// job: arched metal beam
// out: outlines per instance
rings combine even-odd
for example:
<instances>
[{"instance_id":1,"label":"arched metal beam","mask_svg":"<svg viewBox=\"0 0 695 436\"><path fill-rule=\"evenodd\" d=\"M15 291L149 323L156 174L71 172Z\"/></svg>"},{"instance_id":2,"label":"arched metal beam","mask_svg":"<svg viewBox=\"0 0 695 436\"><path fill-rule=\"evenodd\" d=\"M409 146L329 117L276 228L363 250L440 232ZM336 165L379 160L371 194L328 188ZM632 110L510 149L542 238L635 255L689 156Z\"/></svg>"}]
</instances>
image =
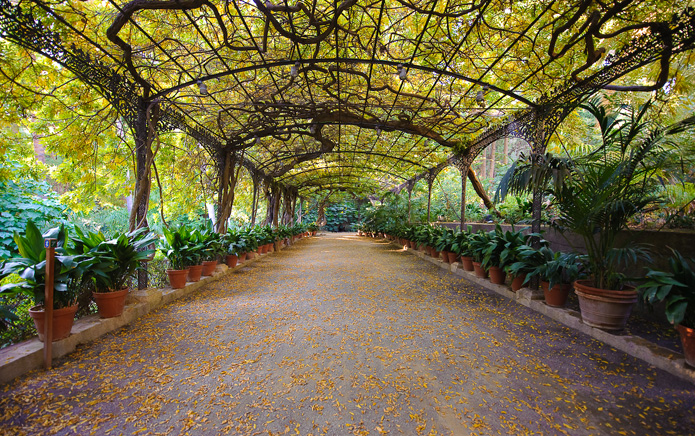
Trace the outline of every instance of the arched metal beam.
<instances>
[{"instance_id":1,"label":"arched metal beam","mask_svg":"<svg viewBox=\"0 0 695 436\"><path fill-rule=\"evenodd\" d=\"M396 67L400 65L404 68L439 74L482 86L486 86L490 90L498 92L525 104L529 107L537 107L535 103L511 91L508 91L498 87L493 84L472 78L456 72L405 62L375 59L347 58L325 58L323 59L316 59L286 60L269 62L228 70L221 72L200 77L160 91L154 94L151 98L157 98L164 97L169 93L195 85L197 85L198 80L203 82L236 74L263 69L268 69L278 67L285 67L295 65L298 61L301 65L326 64L353 63L380 65ZM342 71L349 72L347 69Z\"/></svg>"},{"instance_id":2,"label":"arched metal beam","mask_svg":"<svg viewBox=\"0 0 695 436\"><path fill-rule=\"evenodd\" d=\"M378 168L374 167L358 166L352 165L333 165L335 166L318 167L305 169L297 173L289 174L277 179L278 182L282 183L287 180L294 178L301 175L317 171L323 171L342 168L345 169L358 169L368 171L373 171L381 173L403 180L407 180L407 178L402 175L396 174L392 172ZM354 174L350 174L351 176Z\"/></svg>"}]
</instances>

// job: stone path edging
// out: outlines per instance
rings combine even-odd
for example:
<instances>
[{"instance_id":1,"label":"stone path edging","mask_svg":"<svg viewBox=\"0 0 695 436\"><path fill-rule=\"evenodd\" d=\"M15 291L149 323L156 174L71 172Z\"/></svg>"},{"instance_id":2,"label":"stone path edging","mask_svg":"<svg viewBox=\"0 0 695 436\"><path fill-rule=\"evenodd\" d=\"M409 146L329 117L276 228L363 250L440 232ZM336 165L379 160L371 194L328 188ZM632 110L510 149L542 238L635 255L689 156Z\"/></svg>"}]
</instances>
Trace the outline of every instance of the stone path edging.
<instances>
[{"instance_id":1,"label":"stone path edging","mask_svg":"<svg viewBox=\"0 0 695 436\"><path fill-rule=\"evenodd\" d=\"M542 291L535 291L525 287L514 293L508 286L493 284L488 280L477 277L473 272L465 271L459 267L459 263L449 264L441 260L432 258L423 252L408 248L406 251L472 282L482 287L495 292L563 324L568 327L592 337L608 345L644 361L653 366L695 384L695 370L686 366L683 355L648 341L640 337L628 335L622 336L614 335L603 330L591 327L583 323L579 312L564 308L555 308L544 304ZM401 246L390 240L392 245Z\"/></svg>"},{"instance_id":2,"label":"stone path edging","mask_svg":"<svg viewBox=\"0 0 695 436\"><path fill-rule=\"evenodd\" d=\"M184 288L178 289L166 288L158 289L150 288L143 290L131 291L128 295L123 314L115 318L101 319L97 314L86 316L75 321L69 337L52 343L53 359L62 357L74 351L78 345L91 342L104 335L123 327L151 311L194 292L225 277L236 269L249 265L273 252L255 256L239 264L234 268L229 268L224 264L218 265L212 276L204 278L197 282L188 282ZM7 384L16 378L36 369L43 368L43 343L36 337L0 350L0 385Z\"/></svg>"}]
</instances>

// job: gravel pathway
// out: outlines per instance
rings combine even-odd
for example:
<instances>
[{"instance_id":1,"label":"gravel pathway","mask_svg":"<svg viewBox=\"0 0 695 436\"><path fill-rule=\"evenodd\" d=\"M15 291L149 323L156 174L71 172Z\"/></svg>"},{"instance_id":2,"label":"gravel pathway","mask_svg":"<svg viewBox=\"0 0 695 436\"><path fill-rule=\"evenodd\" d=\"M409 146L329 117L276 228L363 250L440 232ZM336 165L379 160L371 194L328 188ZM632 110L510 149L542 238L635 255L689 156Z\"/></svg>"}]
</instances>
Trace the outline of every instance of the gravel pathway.
<instances>
[{"instance_id":1,"label":"gravel pathway","mask_svg":"<svg viewBox=\"0 0 695 436\"><path fill-rule=\"evenodd\" d=\"M33 372L0 391L0 434L156 435L247 435L452 434L684 435L694 433L695 387L506 299L476 287L469 282L387 244L347 233L308 239L235 272L203 290L149 314L125 328L73 353L48 372Z\"/></svg>"}]
</instances>

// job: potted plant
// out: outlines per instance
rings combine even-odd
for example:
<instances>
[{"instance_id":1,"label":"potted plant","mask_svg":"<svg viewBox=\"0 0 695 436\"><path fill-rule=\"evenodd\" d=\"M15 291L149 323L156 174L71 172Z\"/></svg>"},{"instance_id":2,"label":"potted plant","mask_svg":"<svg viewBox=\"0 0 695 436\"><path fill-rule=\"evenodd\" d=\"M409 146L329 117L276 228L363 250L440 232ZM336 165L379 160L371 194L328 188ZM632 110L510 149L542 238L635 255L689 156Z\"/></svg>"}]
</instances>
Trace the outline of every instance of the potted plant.
<instances>
[{"instance_id":1,"label":"potted plant","mask_svg":"<svg viewBox=\"0 0 695 436\"><path fill-rule=\"evenodd\" d=\"M669 271L662 271L649 269L646 275L646 281L637 288L644 301L652 304L659 302L665 303L665 313L667 318L676 328L680 335L686 361L688 365L695 367L695 259L691 258L687 261L677 250L672 250L673 255L669 260Z\"/></svg>"},{"instance_id":2,"label":"potted plant","mask_svg":"<svg viewBox=\"0 0 695 436\"><path fill-rule=\"evenodd\" d=\"M469 242L469 247L471 255L473 258L473 264L475 273L477 277L484 278L488 278L488 270L484 267L482 263L492 237L490 233L480 230L476 233L470 235Z\"/></svg>"},{"instance_id":3,"label":"potted plant","mask_svg":"<svg viewBox=\"0 0 695 436\"><path fill-rule=\"evenodd\" d=\"M245 242L246 256L248 259L252 259L256 254L259 246L259 242L255 233L252 229L246 228L241 230L240 229L240 234L243 238Z\"/></svg>"},{"instance_id":4,"label":"potted plant","mask_svg":"<svg viewBox=\"0 0 695 436\"><path fill-rule=\"evenodd\" d=\"M490 238L482 260L483 267L488 269L491 282L497 284L504 284L506 277L506 267L512 264L516 259L517 249L525 244L525 237L521 232L511 231L504 232L499 224L496 224L495 230L490 233Z\"/></svg>"},{"instance_id":5,"label":"potted plant","mask_svg":"<svg viewBox=\"0 0 695 436\"><path fill-rule=\"evenodd\" d=\"M620 330L624 328L632 308L638 297L635 288L628 285L623 269L632 265L640 258L648 259L648 252L641 246L617 246L616 236L626 229L631 218L658 200L655 189L656 183L654 175L663 154L659 144L667 135L681 132L692 126L694 120L688 119L667 128L650 128L645 119L649 104L644 105L639 111L624 108L616 116L607 114L606 109L593 101L580 106L596 118L602 140L597 149L585 156L574 159L559 159L550 155L536 156L525 164L515 168L502 179L514 192L529 191L535 188L552 195L553 203L558 215L552 224L561 232L571 231L582 238L587 253L586 264L589 280L576 280L574 287L579 300L583 323L607 330Z\"/></svg>"},{"instance_id":6,"label":"potted plant","mask_svg":"<svg viewBox=\"0 0 695 436\"><path fill-rule=\"evenodd\" d=\"M227 254L227 247L225 247L223 238L209 227L204 227L202 231L194 232L195 236L195 242L203 245L202 252L202 276L211 276L213 273L221 257Z\"/></svg>"},{"instance_id":7,"label":"potted plant","mask_svg":"<svg viewBox=\"0 0 695 436\"><path fill-rule=\"evenodd\" d=\"M460 257L462 266L465 271L474 271L473 260L472 254L469 243L471 234L471 226L468 227L467 231L461 231L456 233L454 237L454 241L452 245L452 250Z\"/></svg>"},{"instance_id":8,"label":"potted plant","mask_svg":"<svg viewBox=\"0 0 695 436\"><path fill-rule=\"evenodd\" d=\"M539 264L528 273L525 282L528 282L532 277L539 276L541 281L541 287L543 290L546 304L553 307L564 307L572 287L572 283L581 277L581 266L580 257L575 253L569 253L555 252L546 246L534 251L539 260L533 260ZM522 252L522 254L534 259L534 255L530 251Z\"/></svg>"},{"instance_id":9,"label":"potted plant","mask_svg":"<svg viewBox=\"0 0 695 436\"><path fill-rule=\"evenodd\" d=\"M140 263L148 260L155 251L147 248L157 240L157 236L151 233L144 227L128 233L119 233L112 239L106 240L103 233L84 232L76 226L75 231L77 235L74 239L75 245L75 251L93 257L94 261L85 275L86 279L93 281L94 287L92 296L97 305L99 315L103 318L115 317L121 315L125 305L126 297L129 291L128 280L140 268Z\"/></svg>"},{"instance_id":10,"label":"potted plant","mask_svg":"<svg viewBox=\"0 0 695 436\"><path fill-rule=\"evenodd\" d=\"M171 285L173 289L179 289L184 287L186 283L189 271L189 265L194 261L190 246L190 232L184 225L176 229L171 230L165 227L163 229L163 237L160 241L160 245L159 249L169 261L170 269L166 270Z\"/></svg>"},{"instance_id":11,"label":"potted plant","mask_svg":"<svg viewBox=\"0 0 695 436\"><path fill-rule=\"evenodd\" d=\"M307 227L311 234L311 236L315 236L318 230L318 226L314 223L310 223ZM361 235L361 230L360 233Z\"/></svg>"},{"instance_id":12,"label":"potted plant","mask_svg":"<svg viewBox=\"0 0 695 436\"><path fill-rule=\"evenodd\" d=\"M452 247L454 243L455 239L455 233L453 229L442 228L442 230L439 234L435 242L435 246L436 250L443 253L443 257L446 262L450 264L456 262L457 254L453 251Z\"/></svg>"},{"instance_id":13,"label":"potted plant","mask_svg":"<svg viewBox=\"0 0 695 436\"><path fill-rule=\"evenodd\" d=\"M236 266L239 261L244 262L246 255L245 241L239 231L230 228L224 236L224 245L226 249L226 262L228 267L233 268Z\"/></svg>"},{"instance_id":14,"label":"potted plant","mask_svg":"<svg viewBox=\"0 0 695 436\"><path fill-rule=\"evenodd\" d=\"M82 276L94 260L90 256L72 254L67 246L68 236L64 226L53 228L42 234L33 222L29 221L23 236L14 231L14 239L20 256L4 261L0 274L0 280L12 274L18 274L23 281L3 285L0 289L0 293L8 296L22 294L32 297L35 306L28 310L34 321L40 340L44 338L45 309L44 303L46 280L46 252L43 241L48 238L56 239L56 253L54 267L54 286L52 322L53 328L53 342L69 336L78 307L77 303L82 287Z\"/></svg>"}]
</instances>

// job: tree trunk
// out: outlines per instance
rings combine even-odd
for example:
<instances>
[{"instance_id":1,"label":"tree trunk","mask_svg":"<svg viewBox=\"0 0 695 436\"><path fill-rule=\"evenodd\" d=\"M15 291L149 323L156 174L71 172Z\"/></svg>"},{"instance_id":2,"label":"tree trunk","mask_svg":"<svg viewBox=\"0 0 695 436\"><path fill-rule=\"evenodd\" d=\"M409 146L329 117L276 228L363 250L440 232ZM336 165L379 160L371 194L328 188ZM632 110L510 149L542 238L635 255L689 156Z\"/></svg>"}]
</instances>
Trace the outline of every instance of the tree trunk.
<instances>
[{"instance_id":1,"label":"tree trunk","mask_svg":"<svg viewBox=\"0 0 695 436\"><path fill-rule=\"evenodd\" d=\"M216 232L221 233L226 232L228 219L231 215L235 194L234 192L240 169L236 169L237 158L236 153L220 151L217 156L218 174L218 198L216 224Z\"/></svg>"},{"instance_id":2,"label":"tree trunk","mask_svg":"<svg viewBox=\"0 0 695 436\"><path fill-rule=\"evenodd\" d=\"M142 227L148 227L147 214L149 204L151 185L151 168L154 157L151 146L156 134L156 128L159 112L159 105L155 103L148 103L141 99L139 104L137 117L133 126L132 125L135 141L136 163L136 181L133 199L133 205L129 219L129 231ZM141 268L138 272L138 289L145 289L148 285L147 263L140 262Z\"/></svg>"},{"instance_id":3,"label":"tree trunk","mask_svg":"<svg viewBox=\"0 0 695 436\"><path fill-rule=\"evenodd\" d=\"M279 187L275 187L275 192L273 196L274 202L273 209L272 222L272 226L277 228L278 226L279 211L281 203L281 195L282 195L280 190Z\"/></svg>"},{"instance_id":4,"label":"tree trunk","mask_svg":"<svg viewBox=\"0 0 695 436\"><path fill-rule=\"evenodd\" d=\"M488 210L494 213L498 216L501 216L494 206L494 204L489 197L485 189L480 181L477 176L473 168L469 169L467 174L477 195L482 199L485 206Z\"/></svg>"},{"instance_id":5,"label":"tree trunk","mask_svg":"<svg viewBox=\"0 0 695 436\"><path fill-rule=\"evenodd\" d=\"M254 226L256 222L258 204L259 196L259 182L257 178L252 175L253 189L252 207L251 214L251 225Z\"/></svg>"},{"instance_id":6,"label":"tree trunk","mask_svg":"<svg viewBox=\"0 0 695 436\"><path fill-rule=\"evenodd\" d=\"M273 220L274 213L275 199L274 197L276 193L272 185L272 181L268 180L264 180L264 189L267 202L266 207L266 216L263 224L266 225L272 224Z\"/></svg>"},{"instance_id":7,"label":"tree trunk","mask_svg":"<svg viewBox=\"0 0 695 436\"><path fill-rule=\"evenodd\" d=\"M470 166L460 167L461 177L461 200L460 223L460 230L463 231L465 224L466 191L466 182L468 178L468 174L470 169Z\"/></svg>"}]
</instances>

